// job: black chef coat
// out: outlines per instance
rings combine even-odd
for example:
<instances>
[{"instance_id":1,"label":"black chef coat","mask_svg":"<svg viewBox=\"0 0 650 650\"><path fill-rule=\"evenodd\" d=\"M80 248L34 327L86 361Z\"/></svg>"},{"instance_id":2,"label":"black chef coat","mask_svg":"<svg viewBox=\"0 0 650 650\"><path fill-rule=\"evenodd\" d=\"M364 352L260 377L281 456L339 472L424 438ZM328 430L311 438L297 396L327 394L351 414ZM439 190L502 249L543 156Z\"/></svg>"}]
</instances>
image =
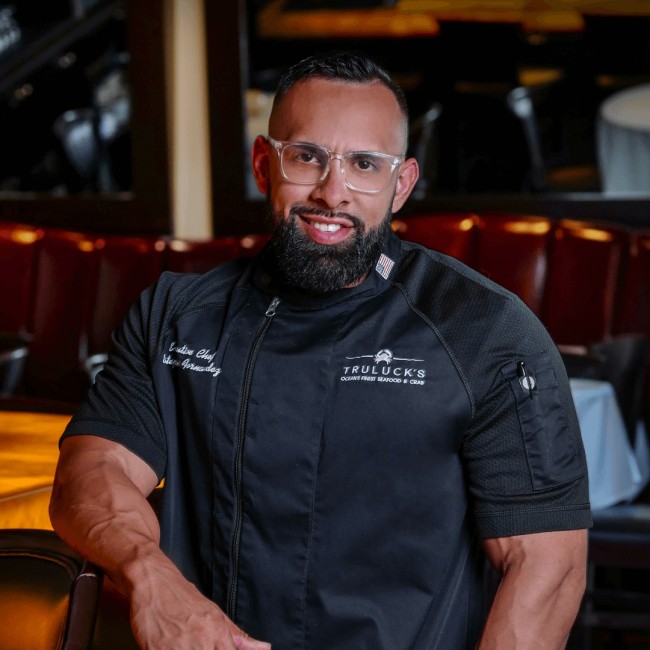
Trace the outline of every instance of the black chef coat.
<instances>
[{"instance_id":1,"label":"black chef coat","mask_svg":"<svg viewBox=\"0 0 650 650\"><path fill-rule=\"evenodd\" d=\"M156 285L143 293L114 337L116 349L63 436L92 434L118 442L145 460L165 482L161 514L161 548L194 583L252 637L268 641L278 650L417 650L473 648L481 628L479 539L586 527L591 524L585 458L565 371L554 345L542 325L517 297L451 258L398 240L391 232L376 268L361 285L318 298L307 297L279 284L270 248L255 259L227 263L202 276L164 273Z\"/></svg>"}]
</instances>

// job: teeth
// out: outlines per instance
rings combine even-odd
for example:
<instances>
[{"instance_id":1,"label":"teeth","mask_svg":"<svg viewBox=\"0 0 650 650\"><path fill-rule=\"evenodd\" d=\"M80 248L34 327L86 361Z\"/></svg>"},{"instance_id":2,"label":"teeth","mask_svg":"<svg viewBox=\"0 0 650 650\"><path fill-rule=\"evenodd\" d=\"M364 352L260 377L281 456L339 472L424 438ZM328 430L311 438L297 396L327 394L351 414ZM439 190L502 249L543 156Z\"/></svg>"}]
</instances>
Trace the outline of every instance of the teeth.
<instances>
[{"instance_id":1,"label":"teeth","mask_svg":"<svg viewBox=\"0 0 650 650\"><path fill-rule=\"evenodd\" d=\"M341 224L329 224L313 221L309 221L310 225L325 232L335 232L341 228Z\"/></svg>"}]
</instances>

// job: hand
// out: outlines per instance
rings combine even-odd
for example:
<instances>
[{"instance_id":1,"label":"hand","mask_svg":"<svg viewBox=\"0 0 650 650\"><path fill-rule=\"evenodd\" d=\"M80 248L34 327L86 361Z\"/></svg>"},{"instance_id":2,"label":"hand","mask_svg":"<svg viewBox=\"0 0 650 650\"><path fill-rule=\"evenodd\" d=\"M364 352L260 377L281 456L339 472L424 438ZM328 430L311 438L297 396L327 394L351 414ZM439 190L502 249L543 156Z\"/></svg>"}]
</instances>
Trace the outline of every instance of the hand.
<instances>
[{"instance_id":1,"label":"hand","mask_svg":"<svg viewBox=\"0 0 650 650\"><path fill-rule=\"evenodd\" d=\"M270 644L253 639L235 625L217 605L202 595L196 587L185 579L168 560L161 565L145 570L134 585L131 595L131 624L134 635L142 650L271 650Z\"/></svg>"}]
</instances>

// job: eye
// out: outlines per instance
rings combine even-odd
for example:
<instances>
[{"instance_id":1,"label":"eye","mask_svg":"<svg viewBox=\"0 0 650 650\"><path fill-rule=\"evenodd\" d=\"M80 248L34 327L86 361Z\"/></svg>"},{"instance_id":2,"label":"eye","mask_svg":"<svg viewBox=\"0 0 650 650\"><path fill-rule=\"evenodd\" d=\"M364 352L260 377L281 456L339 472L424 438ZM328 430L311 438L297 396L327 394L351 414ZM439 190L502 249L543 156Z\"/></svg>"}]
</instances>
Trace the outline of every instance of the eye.
<instances>
[{"instance_id":1,"label":"eye","mask_svg":"<svg viewBox=\"0 0 650 650\"><path fill-rule=\"evenodd\" d=\"M353 159L352 164L356 170L361 172L368 173L373 173L379 171L380 166L379 161L369 156L365 156L361 157L357 157Z\"/></svg>"},{"instance_id":2,"label":"eye","mask_svg":"<svg viewBox=\"0 0 650 650\"><path fill-rule=\"evenodd\" d=\"M311 153L307 152L303 152L299 154L294 158L298 161L305 163L310 163L314 161L315 160L315 156Z\"/></svg>"},{"instance_id":3,"label":"eye","mask_svg":"<svg viewBox=\"0 0 650 650\"><path fill-rule=\"evenodd\" d=\"M322 161L328 157L324 154L312 147L301 145L290 145L284 151L285 160L297 165L320 166L324 164Z\"/></svg>"},{"instance_id":4,"label":"eye","mask_svg":"<svg viewBox=\"0 0 650 650\"><path fill-rule=\"evenodd\" d=\"M360 169L364 171L369 171L376 167L375 166L367 160L360 160L362 161L358 161L357 165Z\"/></svg>"}]
</instances>

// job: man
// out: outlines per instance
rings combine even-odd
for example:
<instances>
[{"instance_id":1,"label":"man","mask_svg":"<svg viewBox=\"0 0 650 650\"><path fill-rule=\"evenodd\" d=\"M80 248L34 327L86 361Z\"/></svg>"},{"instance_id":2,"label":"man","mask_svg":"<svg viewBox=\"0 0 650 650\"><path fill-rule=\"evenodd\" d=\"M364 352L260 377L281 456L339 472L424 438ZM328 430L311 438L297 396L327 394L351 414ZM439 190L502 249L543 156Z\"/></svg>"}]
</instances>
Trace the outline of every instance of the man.
<instances>
[{"instance_id":1,"label":"man","mask_svg":"<svg viewBox=\"0 0 650 650\"><path fill-rule=\"evenodd\" d=\"M518 648L563 648L585 587L586 529L591 524L584 453L564 369L548 333L516 297L452 259L411 244L401 244L389 229L391 215L402 207L417 180L417 162L406 158L407 114L403 95L382 69L360 55L336 54L302 61L280 81L267 138L258 137L251 153L258 188L267 195L274 232L272 243L256 260L228 263L203 276L163 274L157 285L146 291L115 335L116 350L64 435L51 508L53 526L69 544L101 567L131 600L132 629L144 650L240 648L375 650L475 648ZM503 579L482 634L479 540ZM164 476L165 484L159 525L145 498Z\"/></svg>"}]
</instances>

